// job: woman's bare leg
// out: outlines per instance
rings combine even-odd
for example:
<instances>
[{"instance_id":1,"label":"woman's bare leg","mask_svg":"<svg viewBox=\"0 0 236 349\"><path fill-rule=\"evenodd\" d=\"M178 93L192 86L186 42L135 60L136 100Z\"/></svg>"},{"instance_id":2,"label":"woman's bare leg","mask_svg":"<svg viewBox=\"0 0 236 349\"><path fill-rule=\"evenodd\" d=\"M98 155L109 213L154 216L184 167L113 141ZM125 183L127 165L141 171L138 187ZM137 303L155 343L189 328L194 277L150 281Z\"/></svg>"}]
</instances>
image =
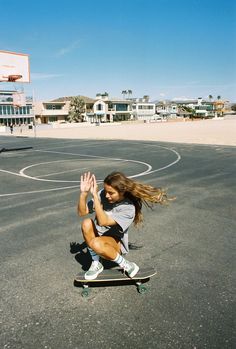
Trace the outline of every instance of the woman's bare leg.
<instances>
[{"instance_id":1,"label":"woman's bare leg","mask_svg":"<svg viewBox=\"0 0 236 349\"><path fill-rule=\"evenodd\" d=\"M95 225L92 219L87 218L85 219L84 219L81 225L82 233L86 243L91 248L90 243L94 238L99 236L96 229Z\"/></svg>"},{"instance_id":2,"label":"woman's bare leg","mask_svg":"<svg viewBox=\"0 0 236 349\"><path fill-rule=\"evenodd\" d=\"M117 263L122 269L126 270L127 274L132 278L138 273L139 268L134 262L130 262L123 258L120 254L120 242L113 237L109 236L99 236L96 229L94 222L90 219L85 219L82 223L82 230L84 238L88 246L98 255L106 259L111 260ZM93 278L93 279L97 277L98 273ZM102 268L99 273L104 269ZM90 278L91 280L91 275Z\"/></svg>"},{"instance_id":3,"label":"woman's bare leg","mask_svg":"<svg viewBox=\"0 0 236 349\"><path fill-rule=\"evenodd\" d=\"M112 260L116 259L117 253L120 253L120 242L118 241L114 238L110 236L99 236L96 229L95 225L92 219L85 219L82 223L82 231L85 241L90 248L99 255L105 259Z\"/></svg>"},{"instance_id":4,"label":"woman's bare leg","mask_svg":"<svg viewBox=\"0 0 236 349\"><path fill-rule=\"evenodd\" d=\"M120 242L115 239L114 237L108 236L101 236L94 238L91 243L91 248L99 255L105 259L110 260L114 260L116 257L118 252L119 254L120 252Z\"/></svg>"}]
</instances>

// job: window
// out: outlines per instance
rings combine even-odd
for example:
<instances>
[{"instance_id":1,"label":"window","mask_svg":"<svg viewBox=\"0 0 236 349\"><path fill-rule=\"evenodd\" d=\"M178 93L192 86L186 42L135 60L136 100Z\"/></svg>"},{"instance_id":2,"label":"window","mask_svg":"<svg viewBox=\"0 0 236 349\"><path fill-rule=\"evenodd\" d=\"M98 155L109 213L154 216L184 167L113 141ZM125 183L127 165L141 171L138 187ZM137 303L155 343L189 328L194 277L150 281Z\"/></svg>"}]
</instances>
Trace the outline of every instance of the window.
<instances>
[{"instance_id":1,"label":"window","mask_svg":"<svg viewBox=\"0 0 236 349\"><path fill-rule=\"evenodd\" d=\"M45 109L48 110L61 110L62 109L62 105L54 104L46 104Z\"/></svg>"},{"instance_id":2,"label":"window","mask_svg":"<svg viewBox=\"0 0 236 349\"><path fill-rule=\"evenodd\" d=\"M8 114L6 112L6 106L4 106L6 105L2 106L3 110L3 115L4 115Z\"/></svg>"},{"instance_id":3,"label":"window","mask_svg":"<svg viewBox=\"0 0 236 349\"><path fill-rule=\"evenodd\" d=\"M101 104L97 104L96 108L97 106L96 110L100 111L103 110L103 105Z\"/></svg>"},{"instance_id":4,"label":"window","mask_svg":"<svg viewBox=\"0 0 236 349\"><path fill-rule=\"evenodd\" d=\"M150 105L140 105L139 104L138 109L143 110L150 110L154 109L154 106Z\"/></svg>"},{"instance_id":5,"label":"window","mask_svg":"<svg viewBox=\"0 0 236 349\"><path fill-rule=\"evenodd\" d=\"M128 105L126 104L116 104L116 111L127 111L128 109Z\"/></svg>"},{"instance_id":6,"label":"window","mask_svg":"<svg viewBox=\"0 0 236 349\"><path fill-rule=\"evenodd\" d=\"M57 117L53 116L49 116L49 122L56 122L58 120Z\"/></svg>"}]
</instances>

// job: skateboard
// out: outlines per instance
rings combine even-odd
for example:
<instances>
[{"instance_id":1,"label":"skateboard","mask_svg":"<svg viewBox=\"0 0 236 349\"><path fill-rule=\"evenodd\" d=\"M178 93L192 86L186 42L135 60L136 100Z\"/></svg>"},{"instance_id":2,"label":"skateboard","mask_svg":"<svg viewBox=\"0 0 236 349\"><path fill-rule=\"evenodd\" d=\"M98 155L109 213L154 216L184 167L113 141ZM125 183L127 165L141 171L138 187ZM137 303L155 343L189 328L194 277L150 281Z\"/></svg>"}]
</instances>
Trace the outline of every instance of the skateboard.
<instances>
[{"instance_id":1,"label":"skateboard","mask_svg":"<svg viewBox=\"0 0 236 349\"><path fill-rule=\"evenodd\" d=\"M76 285L78 283L82 285L83 289L81 293L82 297L88 297L91 290L89 286L99 286L99 284L103 285L103 286L107 285L126 284L135 284L139 293L141 294L146 293L147 289L144 285L145 282L149 281L149 279L157 273L152 267L147 267L145 268L141 268L138 272L133 278L129 278L123 271L122 269L115 269L117 268L109 269L104 269L102 273L100 273L96 279L92 280L86 280L84 277L85 272L84 271L77 274L74 280Z\"/></svg>"}]
</instances>

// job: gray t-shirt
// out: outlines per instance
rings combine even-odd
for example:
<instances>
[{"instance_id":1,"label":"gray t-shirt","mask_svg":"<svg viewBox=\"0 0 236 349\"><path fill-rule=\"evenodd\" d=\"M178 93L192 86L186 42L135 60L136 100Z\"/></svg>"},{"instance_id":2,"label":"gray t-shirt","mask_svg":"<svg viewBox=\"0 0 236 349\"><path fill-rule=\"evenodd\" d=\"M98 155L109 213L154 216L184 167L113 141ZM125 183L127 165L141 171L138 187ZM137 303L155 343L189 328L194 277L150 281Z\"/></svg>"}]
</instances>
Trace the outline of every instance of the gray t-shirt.
<instances>
[{"instance_id":1,"label":"gray t-shirt","mask_svg":"<svg viewBox=\"0 0 236 349\"><path fill-rule=\"evenodd\" d=\"M100 226L97 221L95 216L95 225L99 235L116 236L121 242L121 250L123 254L129 253L128 240L128 228L132 223L134 219L135 215L135 207L133 203L127 198L119 202L115 203L109 203L105 196L105 191L103 188L98 194L101 203L106 214L110 216L118 224L110 226ZM94 213L94 208L93 199L88 202L89 213Z\"/></svg>"}]
</instances>

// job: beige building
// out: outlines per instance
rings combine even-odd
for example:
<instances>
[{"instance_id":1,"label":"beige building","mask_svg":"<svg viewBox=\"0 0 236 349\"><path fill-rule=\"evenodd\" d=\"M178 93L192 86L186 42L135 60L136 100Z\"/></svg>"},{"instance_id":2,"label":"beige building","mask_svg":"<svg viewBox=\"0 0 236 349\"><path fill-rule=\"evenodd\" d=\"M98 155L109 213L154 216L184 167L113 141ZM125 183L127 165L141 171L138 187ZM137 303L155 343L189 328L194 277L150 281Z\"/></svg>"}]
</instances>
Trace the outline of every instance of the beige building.
<instances>
[{"instance_id":1,"label":"beige building","mask_svg":"<svg viewBox=\"0 0 236 349\"><path fill-rule=\"evenodd\" d=\"M177 101L149 102L148 95L138 99L125 98L121 99L117 98L110 98L108 93L102 93L96 95L95 99L84 96L79 96L85 103L85 110L83 114L83 121L91 123L115 122L132 120L155 121L159 116L170 117L179 117L177 116L187 117L191 114L189 110L192 110L196 116L207 118L207 117L220 116L224 113L224 102L220 101L215 102L205 101L201 98L194 100ZM64 123L68 121L68 117L70 108L70 102L73 97L62 97L52 101L42 102L35 102L34 107L35 119L38 124Z\"/></svg>"},{"instance_id":2,"label":"beige building","mask_svg":"<svg viewBox=\"0 0 236 349\"><path fill-rule=\"evenodd\" d=\"M108 93L98 93L95 99L83 96L77 96L84 100L85 106L85 111L83 115L83 121L93 123L102 122L115 122L133 120L152 120L155 116L155 103L150 103L147 98L136 99L126 98L121 99L119 98L110 98ZM69 114L70 102L73 97L63 97L52 101L42 102L35 102L35 114L37 124L60 123L66 123Z\"/></svg>"},{"instance_id":3,"label":"beige building","mask_svg":"<svg viewBox=\"0 0 236 349\"><path fill-rule=\"evenodd\" d=\"M65 122L66 118L68 115L70 102L68 101L64 101L66 102L36 102L34 103L34 107L36 122L39 124L46 124L54 122Z\"/></svg>"},{"instance_id":4,"label":"beige building","mask_svg":"<svg viewBox=\"0 0 236 349\"><path fill-rule=\"evenodd\" d=\"M109 122L129 120L133 118L132 107L132 100L109 98L108 94L97 94L96 99L91 98L83 96L77 96L84 100L85 106L85 111L83 115L84 121L92 123L99 122ZM69 114L70 105L70 101L72 97L63 97L57 99L53 101L41 102L35 102L34 105L36 122L39 124L58 123L62 123L66 122Z\"/></svg>"},{"instance_id":5,"label":"beige building","mask_svg":"<svg viewBox=\"0 0 236 349\"><path fill-rule=\"evenodd\" d=\"M67 121L67 118L69 114L70 104L70 102L73 97L61 97L63 98L59 98L52 101L42 102L35 102L34 104L35 110L35 114L36 122L39 124L58 123L63 123ZM93 113L93 107L95 100L88 97L82 96L77 96L84 100L85 106L85 113L84 118L88 112L88 114Z\"/></svg>"}]
</instances>

